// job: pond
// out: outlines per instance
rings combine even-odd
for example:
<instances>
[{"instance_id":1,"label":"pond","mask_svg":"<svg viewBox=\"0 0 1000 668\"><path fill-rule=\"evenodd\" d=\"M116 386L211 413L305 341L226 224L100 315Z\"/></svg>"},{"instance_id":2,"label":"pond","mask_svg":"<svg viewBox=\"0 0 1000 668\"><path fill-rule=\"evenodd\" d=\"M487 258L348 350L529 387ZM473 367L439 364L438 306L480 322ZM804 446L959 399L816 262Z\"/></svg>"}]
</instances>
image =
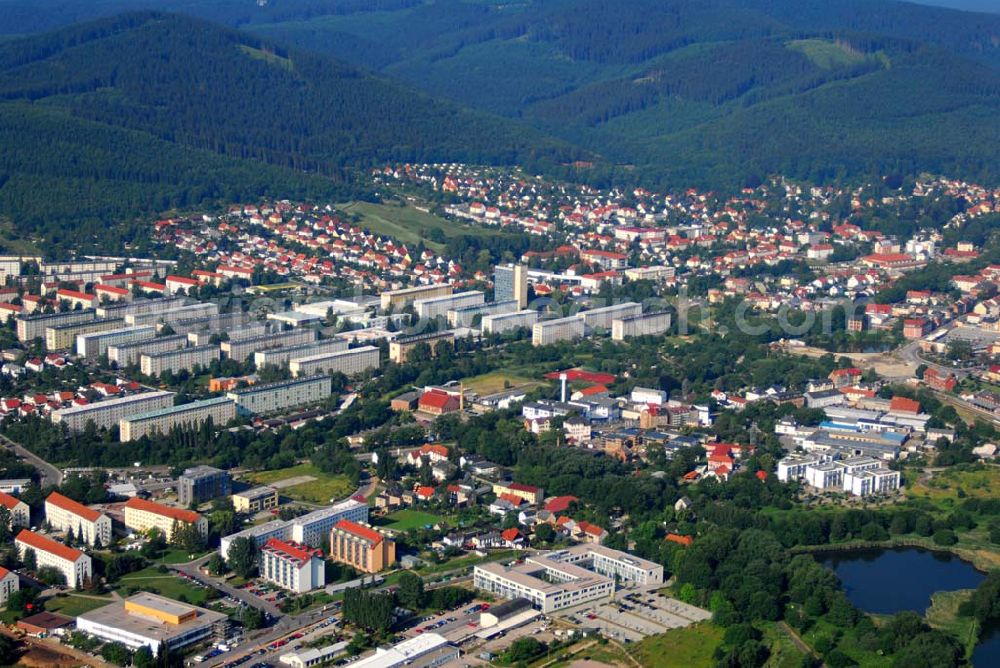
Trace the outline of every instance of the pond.
<instances>
[{"instance_id":1,"label":"pond","mask_svg":"<svg viewBox=\"0 0 1000 668\"><path fill-rule=\"evenodd\" d=\"M874 614L893 614L908 610L923 615L930 604L933 592L975 588L986 576L970 564L950 554L930 551L917 548L901 548L822 553L816 555L817 559L836 573L842 582L849 600L860 609ZM994 628L984 633L972 657L974 666L1000 666L1000 629Z\"/></svg>"}]
</instances>

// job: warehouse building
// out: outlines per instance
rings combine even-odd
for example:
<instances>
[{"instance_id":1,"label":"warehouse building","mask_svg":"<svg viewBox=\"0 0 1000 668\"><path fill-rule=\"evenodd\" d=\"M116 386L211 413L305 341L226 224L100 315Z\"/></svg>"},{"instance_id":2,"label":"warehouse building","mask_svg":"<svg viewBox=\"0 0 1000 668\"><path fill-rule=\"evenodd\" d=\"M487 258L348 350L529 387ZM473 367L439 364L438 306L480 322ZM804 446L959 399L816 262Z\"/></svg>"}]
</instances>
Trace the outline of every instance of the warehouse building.
<instances>
[{"instance_id":1,"label":"warehouse building","mask_svg":"<svg viewBox=\"0 0 1000 668\"><path fill-rule=\"evenodd\" d=\"M584 337L585 325L584 320L575 316L561 318L537 322L532 327L532 344L537 347L563 341L570 341Z\"/></svg>"},{"instance_id":2,"label":"warehouse building","mask_svg":"<svg viewBox=\"0 0 1000 668\"><path fill-rule=\"evenodd\" d=\"M196 427L211 417L215 426L224 426L236 417L235 403L227 397L218 397L160 409L123 418L119 423L121 441L125 442L135 440L154 433L167 434L174 428L185 427Z\"/></svg>"},{"instance_id":3,"label":"warehouse building","mask_svg":"<svg viewBox=\"0 0 1000 668\"><path fill-rule=\"evenodd\" d=\"M296 377L309 374L319 374L342 373L348 376L353 376L371 370L380 368L380 350L374 346L363 346L358 348L291 359L289 363L289 371Z\"/></svg>"},{"instance_id":4,"label":"warehouse building","mask_svg":"<svg viewBox=\"0 0 1000 668\"><path fill-rule=\"evenodd\" d=\"M109 346L125 343L135 342L154 338L156 333L154 325L145 325L144 326L128 327L86 334L78 335L76 339L76 353L89 360L95 360L106 353Z\"/></svg>"},{"instance_id":5,"label":"warehouse building","mask_svg":"<svg viewBox=\"0 0 1000 668\"><path fill-rule=\"evenodd\" d=\"M266 414L294 407L318 403L330 397L332 390L332 380L329 375L320 374L309 376L305 376L289 380L256 385L231 391L225 395L236 404L238 412L245 414Z\"/></svg>"},{"instance_id":6,"label":"warehouse building","mask_svg":"<svg viewBox=\"0 0 1000 668\"><path fill-rule=\"evenodd\" d=\"M140 355L140 371L147 376L159 376L165 372L177 373L181 371L191 371L197 366L205 370L214 361L219 359L220 351L218 346L210 344L200 346L188 347Z\"/></svg>"},{"instance_id":7,"label":"warehouse building","mask_svg":"<svg viewBox=\"0 0 1000 668\"><path fill-rule=\"evenodd\" d=\"M91 420L98 429L110 429L125 418L174 406L174 392L155 390L97 402L54 410L50 416L53 423L66 425L71 432L82 432Z\"/></svg>"},{"instance_id":8,"label":"warehouse building","mask_svg":"<svg viewBox=\"0 0 1000 668\"><path fill-rule=\"evenodd\" d=\"M508 313L504 313L484 316L481 321L481 329L484 334L500 334L522 328L529 328L538 322L539 314L536 310L527 309Z\"/></svg>"}]
</instances>

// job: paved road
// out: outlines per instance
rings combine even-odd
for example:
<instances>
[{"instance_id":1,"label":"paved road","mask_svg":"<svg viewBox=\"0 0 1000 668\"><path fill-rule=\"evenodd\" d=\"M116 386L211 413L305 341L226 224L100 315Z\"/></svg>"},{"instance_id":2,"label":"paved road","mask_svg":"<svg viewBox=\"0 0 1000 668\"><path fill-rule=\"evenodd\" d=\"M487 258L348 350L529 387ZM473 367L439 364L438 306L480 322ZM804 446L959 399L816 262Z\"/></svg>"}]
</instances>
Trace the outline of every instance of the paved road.
<instances>
[{"instance_id":1,"label":"paved road","mask_svg":"<svg viewBox=\"0 0 1000 668\"><path fill-rule=\"evenodd\" d=\"M38 469L40 476L40 485L43 487L50 485L58 486L62 482L63 476L61 470L4 436L0 434L0 442L6 447L13 450L18 456L27 461Z\"/></svg>"},{"instance_id":2,"label":"paved road","mask_svg":"<svg viewBox=\"0 0 1000 668\"><path fill-rule=\"evenodd\" d=\"M914 364L918 366L922 364L939 372L945 374L953 373L958 379L962 379L977 368L966 369L939 364L925 359L921 356L919 347L920 341L912 341L901 346L894 351L894 355L901 360L905 362Z\"/></svg>"}]
</instances>

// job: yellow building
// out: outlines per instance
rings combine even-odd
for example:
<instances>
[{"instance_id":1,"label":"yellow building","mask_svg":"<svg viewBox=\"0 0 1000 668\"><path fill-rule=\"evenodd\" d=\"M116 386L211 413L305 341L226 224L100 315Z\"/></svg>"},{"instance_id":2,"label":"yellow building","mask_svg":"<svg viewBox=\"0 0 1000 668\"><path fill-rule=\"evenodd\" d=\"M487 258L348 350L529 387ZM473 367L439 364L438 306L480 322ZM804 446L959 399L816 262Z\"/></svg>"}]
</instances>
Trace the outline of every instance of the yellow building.
<instances>
[{"instance_id":1,"label":"yellow building","mask_svg":"<svg viewBox=\"0 0 1000 668\"><path fill-rule=\"evenodd\" d=\"M187 510L175 508L138 498L132 498L124 505L125 524L127 528L137 532L146 532L154 528L158 529L167 541L171 540L175 524L194 524L202 536L207 536L208 530L207 519L195 512Z\"/></svg>"},{"instance_id":2,"label":"yellow building","mask_svg":"<svg viewBox=\"0 0 1000 668\"><path fill-rule=\"evenodd\" d=\"M235 511L239 513L254 514L268 509L277 508L279 504L279 498L277 490L271 487L263 486L232 494L232 502Z\"/></svg>"}]
</instances>

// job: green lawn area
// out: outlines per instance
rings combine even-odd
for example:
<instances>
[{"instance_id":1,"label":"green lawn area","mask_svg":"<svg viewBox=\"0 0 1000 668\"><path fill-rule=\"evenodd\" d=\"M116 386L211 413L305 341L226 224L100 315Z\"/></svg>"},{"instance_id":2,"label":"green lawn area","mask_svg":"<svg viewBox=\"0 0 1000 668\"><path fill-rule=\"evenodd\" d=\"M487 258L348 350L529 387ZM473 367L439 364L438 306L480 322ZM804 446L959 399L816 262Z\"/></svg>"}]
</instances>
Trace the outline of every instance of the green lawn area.
<instances>
[{"instance_id":1,"label":"green lawn area","mask_svg":"<svg viewBox=\"0 0 1000 668\"><path fill-rule=\"evenodd\" d=\"M508 372L497 371L465 379L462 382L465 389L475 392L482 396L501 392L507 388L529 390L537 386L543 385L546 383L527 377L519 376Z\"/></svg>"},{"instance_id":2,"label":"green lawn area","mask_svg":"<svg viewBox=\"0 0 1000 668\"><path fill-rule=\"evenodd\" d=\"M716 648L722 643L723 629L709 622L702 622L684 628L674 629L662 634L650 636L632 646L630 653L645 668L689 668L710 667L715 665L713 654Z\"/></svg>"},{"instance_id":3,"label":"green lawn area","mask_svg":"<svg viewBox=\"0 0 1000 668\"><path fill-rule=\"evenodd\" d=\"M798 648L791 637L780 627L774 623L767 622L760 625L764 636L764 641L770 649L770 655L766 664L767 668L798 668L802 666L803 654Z\"/></svg>"},{"instance_id":4,"label":"green lawn area","mask_svg":"<svg viewBox=\"0 0 1000 668\"><path fill-rule=\"evenodd\" d=\"M101 597L100 599L89 596L79 596L72 594L65 596L56 596L44 601L45 611L57 613L70 617L75 617L113 602L112 597Z\"/></svg>"},{"instance_id":5,"label":"green lawn area","mask_svg":"<svg viewBox=\"0 0 1000 668\"><path fill-rule=\"evenodd\" d=\"M430 564L415 570L417 573L423 576L432 575L462 569L466 569L481 563L500 561L511 559L519 555L519 551L515 550L507 550L490 553L484 557L473 555L458 557L439 564Z\"/></svg>"},{"instance_id":6,"label":"green lawn area","mask_svg":"<svg viewBox=\"0 0 1000 668\"><path fill-rule=\"evenodd\" d=\"M985 498L993 496L1000 487L1000 467L982 465L967 467L957 467L934 473L929 480L917 482L911 485L907 493L910 498L919 499L928 499L939 504L955 504L961 496L972 498Z\"/></svg>"},{"instance_id":7,"label":"green lawn area","mask_svg":"<svg viewBox=\"0 0 1000 668\"><path fill-rule=\"evenodd\" d=\"M179 577L174 573L160 573L157 567L150 567L122 577L117 586L124 597L124 589L129 588L157 593L163 596L179 600L183 596L189 603L200 605L207 601L208 589L197 586Z\"/></svg>"},{"instance_id":8,"label":"green lawn area","mask_svg":"<svg viewBox=\"0 0 1000 668\"><path fill-rule=\"evenodd\" d=\"M931 598L932 603L926 613L925 617L930 625L954 635L967 648L967 653L971 654L979 634L978 622L972 617L959 617L958 608L962 603L971 599L974 590L970 589L952 591L942 591L934 593Z\"/></svg>"},{"instance_id":9,"label":"green lawn area","mask_svg":"<svg viewBox=\"0 0 1000 668\"><path fill-rule=\"evenodd\" d=\"M818 39L804 39L792 41L787 44L788 48L800 52L808 58L817 66L824 69L829 69L838 66L855 64L864 60L864 55L848 49L830 40Z\"/></svg>"},{"instance_id":10,"label":"green lawn area","mask_svg":"<svg viewBox=\"0 0 1000 668\"><path fill-rule=\"evenodd\" d=\"M207 550L193 555L187 551L175 548L170 548L165 551L162 556L155 560L158 563L169 565L183 564L189 562L215 550Z\"/></svg>"},{"instance_id":11,"label":"green lawn area","mask_svg":"<svg viewBox=\"0 0 1000 668\"><path fill-rule=\"evenodd\" d=\"M444 245L429 240L428 235L431 230L440 230L446 238L469 234L492 236L500 233L498 229L493 227L468 225L419 210L411 206L401 206L393 204L379 204L367 202L352 202L336 205L338 210L360 217L357 223L375 233L386 235L405 243L414 244L422 240L427 246L440 250Z\"/></svg>"},{"instance_id":12,"label":"green lawn area","mask_svg":"<svg viewBox=\"0 0 1000 668\"><path fill-rule=\"evenodd\" d=\"M313 476L315 480L280 489L279 494L294 499L319 504L327 504L334 500L341 500L353 491L353 487L350 482L344 475L325 474L312 464L306 463L283 469L253 473L248 478L256 485L268 485L285 480L301 476Z\"/></svg>"},{"instance_id":13,"label":"green lawn area","mask_svg":"<svg viewBox=\"0 0 1000 668\"><path fill-rule=\"evenodd\" d=\"M408 509L403 509L394 512L388 515L377 523L384 528L396 531L406 531L412 529L421 528L427 525L432 525L448 521L444 516L418 510Z\"/></svg>"}]
</instances>

